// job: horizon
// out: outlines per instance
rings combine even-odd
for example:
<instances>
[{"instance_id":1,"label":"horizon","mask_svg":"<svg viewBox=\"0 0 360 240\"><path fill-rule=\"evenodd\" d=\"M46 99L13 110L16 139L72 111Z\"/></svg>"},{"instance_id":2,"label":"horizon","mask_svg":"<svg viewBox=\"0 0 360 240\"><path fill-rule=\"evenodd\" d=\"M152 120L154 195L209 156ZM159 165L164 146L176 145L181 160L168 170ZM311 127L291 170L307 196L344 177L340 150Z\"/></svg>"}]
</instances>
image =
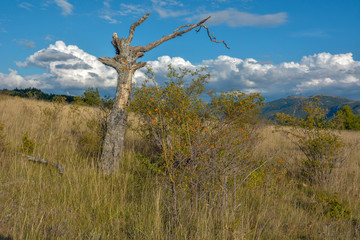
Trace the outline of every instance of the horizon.
<instances>
[{"instance_id":1,"label":"horizon","mask_svg":"<svg viewBox=\"0 0 360 240\"><path fill-rule=\"evenodd\" d=\"M264 102L267 103L293 97L300 98L305 98L324 97L333 97L346 99L357 102L358 100L360 103L360 100L353 99L351 98L334 95L314 94L316 95L306 96L293 95L285 96L283 97L270 100L268 100L265 98ZM30 88L20 88L8 89L6 88L0 89L0 91L8 90L11 91L20 90L25 90L30 89L39 90L44 93L50 95L62 95L72 97L81 96L87 89L83 92L77 95L71 95L64 93L59 93L59 94L49 91L45 91L41 89L29 87ZM109 97L111 96L102 94L98 88L96 88L92 90L94 90L98 89L99 91L100 97L103 98ZM202 99L206 99L207 98L207 94L206 96ZM116 96L113 96L112 99Z\"/></svg>"},{"instance_id":2,"label":"horizon","mask_svg":"<svg viewBox=\"0 0 360 240\"><path fill-rule=\"evenodd\" d=\"M208 87L219 92L235 89L248 93L259 92L269 101L290 96L333 95L360 101L360 28L357 20L360 9L360 2L354 0L318 2L307 0L300 1L230 0L184 1L168 0L124 1L108 0L81 2L70 0L44 0L24 1L3 0L0 4L2 11L0 19L0 87L9 89L33 87L56 94L80 95L89 87L98 88L101 94L113 97L115 93L116 81L116 72L98 61L97 57L114 57L114 49L110 43L114 31L120 36L127 36L130 26L147 12L150 12L150 17L136 29L132 45L145 45L173 32L179 25L195 23L209 15L213 16L206 24L219 41L224 40L231 49L226 49L224 45L211 42L203 28L198 34L194 30L167 42L146 53L142 60L151 65L159 85L166 81L167 66L171 63L174 68L184 67L193 69L206 65L211 76ZM142 68L134 73L133 82L140 83L144 80L146 69Z\"/></svg>"}]
</instances>

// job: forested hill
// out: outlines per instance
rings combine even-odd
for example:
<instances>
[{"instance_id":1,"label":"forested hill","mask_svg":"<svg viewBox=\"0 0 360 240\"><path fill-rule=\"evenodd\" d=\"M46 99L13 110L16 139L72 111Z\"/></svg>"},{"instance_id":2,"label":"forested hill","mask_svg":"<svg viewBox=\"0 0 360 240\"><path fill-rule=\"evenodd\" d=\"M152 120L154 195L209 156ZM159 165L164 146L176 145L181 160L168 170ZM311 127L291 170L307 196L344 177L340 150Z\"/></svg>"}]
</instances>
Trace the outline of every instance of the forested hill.
<instances>
[{"instance_id":1,"label":"forested hill","mask_svg":"<svg viewBox=\"0 0 360 240\"><path fill-rule=\"evenodd\" d=\"M272 119L273 116L277 113L283 113L291 115L297 117L297 118L302 117L302 118L306 116L305 112L302 109L305 103L315 98L319 98L319 100L321 107L329 110L327 116L328 118L332 118L336 112L346 105L350 106L355 114L360 115L360 101L357 101L342 97L335 96L329 95L316 95L318 96L305 97L295 96L291 96L272 101L268 103L263 109L262 116L268 119Z\"/></svg>"},{"instance_id":2,"label":"forested hill","mask_svg":"<svg viewBox=\"0 0 360 240\"><path fill-rule=\"evenodd\" d=\"M59 96L65 97L66 100L65 101L69 103L73 102L74 100L74 96L64 95L48 94L43 92L39 89L34 88L18 89L17 88L13 90L4 89L0 90L0 94L12 96L16 96L24 98L31 98L41 100L49 101L53 101L54 97Z\"/></svg>"}]
</instances>

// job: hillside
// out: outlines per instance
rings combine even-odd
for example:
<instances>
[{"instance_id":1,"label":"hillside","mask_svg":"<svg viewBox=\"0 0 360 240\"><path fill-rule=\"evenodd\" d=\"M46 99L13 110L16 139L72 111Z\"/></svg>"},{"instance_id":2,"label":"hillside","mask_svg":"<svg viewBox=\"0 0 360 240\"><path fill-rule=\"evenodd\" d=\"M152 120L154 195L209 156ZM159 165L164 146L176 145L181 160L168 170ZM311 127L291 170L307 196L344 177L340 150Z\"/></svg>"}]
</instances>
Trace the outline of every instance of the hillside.
<instances>
[{"instance_id":1,"label":"hillside","mask_svg":"<svg viewBox=\"0 0 360 240\"><path fill-rule=\"evenodd\" d=\"M348 105L352 108L354 113L360 115L360 101L357 101L342 97L337 96L323 95L318 95L316 96L307 97L295 96L291 96L272 101L267 104L263 109L262 116L268 119L272 119L275 114L281 112L292 115L296 117L305 117L305 114L302 108L305 103L315 97L318 97L320 101L322 107L329 110L328 114L328 118L332 118L335 113L344 106Z\"/></svg>"},{"instance_id":2,"label":"hillside","mask_svg":"<svg viewBox=\"0 0 360 240\"><path fill-rule=\"evenodd\" d=\"M123 160L118 173L110 177L99 172L96 165L99 142L96 122L99 118L98 109L84 106L43 101L0 95L0 239L210 239L360 239L360 188L360 167L359 163L360 149L352 147L360 140L359 133L350 131L342 131L341 136L346 144L343 152L348 154L341 167L334 169L333 177L326 184L318 186L310 183L300 175L299 163L305 157L281 131L275 131L275 127L262 125L258 130L259 136L256 142L253 158L241 160L244 164L238 182L229 179L229 183L238 183L236 189L228 195L229 204L225 205L222 200L214 201L216 196L225 196L222 189L215 189L205 195L196 195L191 191L187 191L178 198L176 204L180 207L177 223L170 222L171 216L169 210L173 203L169 189L163 186L164 177L156 172L155 164L150 164L146 153L154 150L135 130L138 122L135 116L130 116L131 125L127 131ZM62 175L52 164L35 163L27 160L26 153L58 164L65 169ZM251 166L255 170L249 174Z\"/></svg>"}]
</instances>

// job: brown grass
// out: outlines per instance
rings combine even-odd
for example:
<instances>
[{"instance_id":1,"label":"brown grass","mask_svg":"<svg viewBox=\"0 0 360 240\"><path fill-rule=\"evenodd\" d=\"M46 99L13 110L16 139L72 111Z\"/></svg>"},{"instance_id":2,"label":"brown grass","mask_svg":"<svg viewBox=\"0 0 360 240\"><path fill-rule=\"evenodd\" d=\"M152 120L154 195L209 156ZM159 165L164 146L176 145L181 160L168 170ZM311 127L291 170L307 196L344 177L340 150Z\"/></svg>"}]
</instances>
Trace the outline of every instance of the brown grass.
<instances>
[{"instance_id":1,"label":"brown grass","mask_svg":"<svg viewBox=\"0 0 360 240\"><path fill-rule=\"evenodd\" d=\"M264 176L255 174L239 189L238 194L241 204L235 209L229 209L225 215L203 203L195 212L182 210L176 229L168 228L167 211L164 204L165 193L159 185L156 176L143 166L136 156L138 149L148 147L143 145L135 132L128 131L125 155L118 173L110 177L106 177L98 171L94 163L79 141L84 133L91 130L86 125L87 120L96 118L96 110L84 107L75 110L73 106L55 104L32 100L0 96L0 123L4 124L4 134L9 145L0 157L0 239L7 237L15 239L360 239L360 147L347 147L343 152L350 155L342 167L335 171L331 180L326 186L313 186L297 176L297 163L304 157L289 140L270 126L261 127L261 143L257 151L259 161L275 155L273 167L277 167L276 161L285 161L286 173L275 179L274 174L266 172ZM55 168L42 164L34 164L18 154L22 145L22 138L26 132L35 145L33 155L58 163L66 170L62 177ZM323 192L333 198L337 195L340 202L351 211L350 216L337 219L326 215L327 205L318 199ZM345 141L353 145L360 141L360 132L343 131L342 136ZM136 122L135 118L130 118L131 122ZM185 200L179 204L186 205Z\"/></svg>"}]
</instances>

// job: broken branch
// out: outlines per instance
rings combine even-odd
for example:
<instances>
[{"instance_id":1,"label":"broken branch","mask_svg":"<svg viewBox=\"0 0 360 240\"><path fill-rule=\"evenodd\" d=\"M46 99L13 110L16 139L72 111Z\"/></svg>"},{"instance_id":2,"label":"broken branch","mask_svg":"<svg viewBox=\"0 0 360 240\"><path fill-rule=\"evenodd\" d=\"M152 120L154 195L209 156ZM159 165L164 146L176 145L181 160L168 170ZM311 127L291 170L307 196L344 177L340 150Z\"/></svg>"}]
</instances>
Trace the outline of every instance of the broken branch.
<instances>
[{"instance_id":1,"label":"broken branch","mask_svg":"<svg viewBox=\"0 0 360 240\"><path fill-rule=\"evenodd\" d=\"M116 61L112 58L108 57L102 57L98 58L99 61L108 66L112 67L116 69L120 69L121 68L121 64Z\"/></svg>"},{"instance_id":2,"label":"broken branch","mask_svg":"<svg viewBox=\"0 0 360 240\"><path fill-rule=\"evenodd\" d=\"M129 31L129 35L127 39L128 44L130 44L133 38L134 32L136 27L143 23L148 17L149 17L150 13L148 13L146 14L136 22L132 24Z\"/></svg>"},{"instance_id":3,"label":"broken branch","mask_svg":"<svg viewBox=\"0 0 360 240\"><path fill-rule=\"evenodd\" d=\"M45 159L38 158L28 155L25 154L21 154L22 156L27 157L29 161L40 163L43 163L47 165L51 165L57 168L58 169L60 174L62 175L64 172L65 171L64 168L62 168L59 164L51 162Z\"/></svg>"}]
</instances>

